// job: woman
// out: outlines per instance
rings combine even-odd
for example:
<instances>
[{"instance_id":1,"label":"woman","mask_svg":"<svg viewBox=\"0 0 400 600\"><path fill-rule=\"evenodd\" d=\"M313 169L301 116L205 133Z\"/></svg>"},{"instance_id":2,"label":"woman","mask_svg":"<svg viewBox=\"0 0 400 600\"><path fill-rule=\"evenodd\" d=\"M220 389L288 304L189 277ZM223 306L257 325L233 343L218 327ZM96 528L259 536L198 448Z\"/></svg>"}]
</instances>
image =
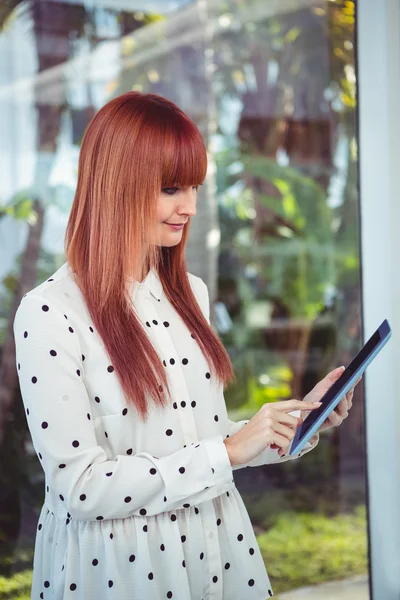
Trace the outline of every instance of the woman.
<instances>
[{"instance_id":1,"label":"woman","mask_svg":"<svg viewBox=\"0 0 400 600\"><path fill-rule=\"evenodd\" d=\"M309 411L321 405L317 401L341 371L336 369L302 402L295 400L265 405L251 420L237 423L229 421L223 395L224 386L235 378L228 354L211 327L208 289L201 279L185 271L185 248L191 220L196 211L196 191L207 173L206 149L197 127L176 105L157 95L130 92L110 101L96 114L85 132L80 153L77 189L66 232L65 245L67 261L53 276L23 296L14 321L17 367L27 420L35 449L45 473L46 493L38 524L35 547L32 598L77 599L159 600L169 598L176 600L263 600L273 594L249 517L234 482L233 470L297 458L286 454L299 422L293 411ZM334 418L340 423L351 403L351 393ZM310 451L318 441L318 433L300 454Z\"/></svg>"}]
</instances>

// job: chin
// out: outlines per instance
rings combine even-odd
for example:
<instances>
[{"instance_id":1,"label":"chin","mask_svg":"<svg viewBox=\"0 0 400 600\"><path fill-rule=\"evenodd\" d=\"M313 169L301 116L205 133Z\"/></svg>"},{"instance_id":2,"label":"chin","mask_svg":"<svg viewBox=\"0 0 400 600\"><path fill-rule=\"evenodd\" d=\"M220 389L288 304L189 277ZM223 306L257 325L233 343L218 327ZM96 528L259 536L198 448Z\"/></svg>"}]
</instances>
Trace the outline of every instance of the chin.
<instances>
[{"instance_id":1,"label":"chin","mask_svg":"<svg viewBox=\"0 0 400 600\"><path fill-rule=\"evenodd\" d=\"M175 246L179 244L181 240L174 241L170 240L164 240L160 245L164 247L171 247Z\"/></svg>"}]
</instances>

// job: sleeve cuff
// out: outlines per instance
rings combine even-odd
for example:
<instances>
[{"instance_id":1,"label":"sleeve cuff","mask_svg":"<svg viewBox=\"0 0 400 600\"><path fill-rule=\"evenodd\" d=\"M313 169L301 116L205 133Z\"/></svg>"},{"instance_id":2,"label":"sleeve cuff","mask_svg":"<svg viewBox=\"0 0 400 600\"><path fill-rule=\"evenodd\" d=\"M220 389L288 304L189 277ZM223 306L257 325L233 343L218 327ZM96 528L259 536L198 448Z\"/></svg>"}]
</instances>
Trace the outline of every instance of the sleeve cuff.
<instances>
[{"instance_id":1,"label":"sleeve cuff","mask_svg":"<svg viewBox=\"0 0 400 600\"><path fill-rule=\"evenodd\" d=\"M220 433L218 435L208 438L205 444L204 444L211 470L213 484L226 483L232 480L232 468L226 446Z\"/></svg>"}]
</instances>

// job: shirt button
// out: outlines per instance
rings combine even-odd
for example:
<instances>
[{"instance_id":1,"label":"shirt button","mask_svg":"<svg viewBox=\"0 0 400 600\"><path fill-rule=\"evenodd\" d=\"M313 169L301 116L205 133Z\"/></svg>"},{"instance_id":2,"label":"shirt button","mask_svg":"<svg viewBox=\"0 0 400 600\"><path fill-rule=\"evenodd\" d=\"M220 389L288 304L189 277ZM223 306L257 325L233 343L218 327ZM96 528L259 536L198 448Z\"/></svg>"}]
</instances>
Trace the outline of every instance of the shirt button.
<instances>
[{"instance_id":1,"label":"shirt button","mask_svg":"<svg viewBox=\"0 0 400 600\"><path fill-rule=\"evenodd\" d=\"M213 534L211 531L208 535L209 539L212 539L213 538Z\"/></svg>"}]
</instances>

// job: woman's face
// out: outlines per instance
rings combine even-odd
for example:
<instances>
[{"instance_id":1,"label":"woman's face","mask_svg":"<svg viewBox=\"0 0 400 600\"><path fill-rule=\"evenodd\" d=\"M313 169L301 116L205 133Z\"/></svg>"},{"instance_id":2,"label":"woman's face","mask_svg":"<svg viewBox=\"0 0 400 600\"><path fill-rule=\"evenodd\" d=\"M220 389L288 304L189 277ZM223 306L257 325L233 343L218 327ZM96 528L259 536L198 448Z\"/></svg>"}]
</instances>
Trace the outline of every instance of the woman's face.
<instances>
[{"instance_id":1,"label":"woman's face","mask_svg":"<svg viewBox=\"0 0 400 600\"><path fill-rule=\"evenodd\" d=\"M198 186L188 186L184 187L171 187L162 189L157 202L157 233L158 245L170 247L176 245L181 241L183 229L189 218L196 214L196 199ZM184 224L181 227L173 227L169 224Z\"/></svg>"}]
</instances>

